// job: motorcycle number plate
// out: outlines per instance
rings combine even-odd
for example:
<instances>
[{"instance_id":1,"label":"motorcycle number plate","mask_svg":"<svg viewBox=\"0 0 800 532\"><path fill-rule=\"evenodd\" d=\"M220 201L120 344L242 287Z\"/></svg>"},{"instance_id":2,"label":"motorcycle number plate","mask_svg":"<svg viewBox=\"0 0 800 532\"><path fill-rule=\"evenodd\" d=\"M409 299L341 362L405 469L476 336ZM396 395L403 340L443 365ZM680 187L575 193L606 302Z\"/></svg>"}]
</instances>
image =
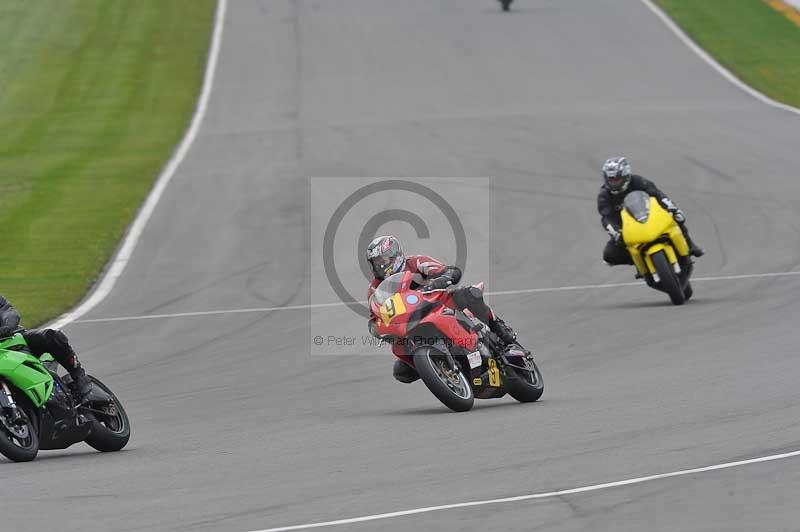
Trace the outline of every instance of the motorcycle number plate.
<instances>
[{"instance_id":1,"label":"motorcycle number plate","mask_svg":"<svg viewBox=\"0 0 800 532\"><path fill-rule=\"evenodd\" d=\"M490 358L488 362L489 368L489 385L493 387L499 387L501 384L500 373L495 360Z\"/></svg>"},{"instance_id":2,"label":"motorcycle number plate","mask_svg":"<svg viewBox=\"0 0 800 532\"><path fill-rule=\"evenodd\" d=\"M406 307L400 294L396 293L391 298L387 299L381 307L381 317L385 325L388 326L395 317L402 315L406 312Z\"/></svg>"},{"instance_id":3,"label":"motorcycle number plate","mask_svg":"<svg viewBox=\"0 0 800 532\"><path fill-rule=\"evenodd\" d=\"M471 369L482 366L482 359L480 351L476 351L467 354L468 361Z\"/></svg>"}]
</instances>

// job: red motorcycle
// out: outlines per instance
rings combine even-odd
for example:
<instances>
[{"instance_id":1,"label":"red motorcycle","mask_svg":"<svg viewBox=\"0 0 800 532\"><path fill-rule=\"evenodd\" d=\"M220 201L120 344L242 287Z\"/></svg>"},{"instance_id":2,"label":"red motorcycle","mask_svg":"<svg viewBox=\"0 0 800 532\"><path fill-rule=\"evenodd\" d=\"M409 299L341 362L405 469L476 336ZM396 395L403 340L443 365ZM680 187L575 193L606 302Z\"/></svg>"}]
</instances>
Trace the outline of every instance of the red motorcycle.
<instances>
[{"instance_id":1,"label":"red motorcycle","mask_svg":"<svg viewBox=\"0 0 800 532\"><path fill-rule=\"evenodd\" d=\"M409 272L399 272L387 278L377 287L369 302L375 325L374 332L378 337L391 343L393 354L416 369L421 379L432 393L445 405L456 412L471 410L475 398L486 399L502 397L507 393L520 402L535 402L543 393L543 380L530 352L517 343L505 348L496 335L467 311L458 310L453 303L449 290L427 290L420 275ZM475 286L483 291L483 283Z\"/></svg>"}]
</instances>

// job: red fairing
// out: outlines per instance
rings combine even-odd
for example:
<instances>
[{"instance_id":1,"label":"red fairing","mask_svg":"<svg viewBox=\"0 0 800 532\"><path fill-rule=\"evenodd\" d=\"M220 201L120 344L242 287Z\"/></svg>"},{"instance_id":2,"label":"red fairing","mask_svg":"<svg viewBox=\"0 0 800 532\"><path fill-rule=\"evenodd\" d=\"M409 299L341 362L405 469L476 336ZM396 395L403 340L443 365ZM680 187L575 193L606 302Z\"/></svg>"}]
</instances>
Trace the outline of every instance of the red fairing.
<instances>
[{"instance_id":1,"label":"red fairing","mask_svg":"<svg viewBox=\"0 0 800 532\"><path fill-rule=\"evenodd\" d=\"M411 288L414 273L409 269L402 275L402 282L392 298L398 298L392 304L391 315L386 312L386 307L371 298L370 306L377 333L382 336L387 335L401 339L392 345L393 354L407 363L413 366L413 361L406 350L414 340L414 332L421 324L431 324L453 344L464 348L469 351L475 350L478 335L472 331L467 331L457 320L453 311L456 308L448 291L442 290L424 292ZM440 304L421 318L413 313L421 305L429 303ZM369 293L375 292L373 287Z\"/></svg>"}]
</instances>

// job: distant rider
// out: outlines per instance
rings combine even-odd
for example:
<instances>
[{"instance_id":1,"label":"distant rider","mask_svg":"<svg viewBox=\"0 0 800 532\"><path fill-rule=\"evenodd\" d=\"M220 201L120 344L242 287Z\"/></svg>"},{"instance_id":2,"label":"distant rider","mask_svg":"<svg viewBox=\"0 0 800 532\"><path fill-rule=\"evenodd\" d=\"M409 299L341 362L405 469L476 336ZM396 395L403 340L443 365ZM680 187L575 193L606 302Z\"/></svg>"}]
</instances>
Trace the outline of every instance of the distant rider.
<instances>
[{"instance_id":1,"label":"distant rider","mask_svg":"<svg viewBox=\"0 0 800 532\"><path fill-rule=\"evenodd\" d=\"M643 191L655 198L670 212L676 222L681 228L689 246L690 254L695 257L701 257L705 252L692 241L685 223L686 217L682 210L649 180L641 176L632 174L630 165L625 157L614 157L606 160L602 169L604 181L598 194L597 204L603 227L609 233L610 238L603 252L603 259L608 265L634 264L622 239L622 224L620 212L622 208L625 195L633 191Z\"/></svg>"},{"instance_id":2,"label":"distant rider","mask_svg":"<svg viewBox=\"0 0 800 532\"><path fill-rule=\"evenodd\" d=\"M407 271L421 275L423 282L423 290L444 289L459 282L462 272L457 266L449 266L429 256L419 255L404 256L398 239L393 236L381 236L373 240L369 245L366 252L366 258L375 276L368 289L368 299L384 279L398 272ZM468 309L473 315L484 323L507 345L515 342L516 336L513 330L498 317L484 301L482 291L472 286L454 288L450 290L453 301L459 310ZM405 383L413 382L419 378L416 370L398 358L394 363L393 374L398 381ZM374 331L374 321L370 319L370 331Z\"/></svg>"},{"instance_id":3,"label":"distant rider","mask_svg":"<svg viewBox=\"0 0 800 532\"><path fill-rule=\"evenodd\" d=\"M33 355L39 357L45 353L50 353L56 361L66 369L72 378L71 389L76 400L80 403L89 395L92 385L77 357L66 336L62 331L54 329L44 329L26 330L19 327L20 321L20 315L4 297L0 294L0 338L6 338L12 336L16 331L21 333Z\"/></svg>"}]
</instances>

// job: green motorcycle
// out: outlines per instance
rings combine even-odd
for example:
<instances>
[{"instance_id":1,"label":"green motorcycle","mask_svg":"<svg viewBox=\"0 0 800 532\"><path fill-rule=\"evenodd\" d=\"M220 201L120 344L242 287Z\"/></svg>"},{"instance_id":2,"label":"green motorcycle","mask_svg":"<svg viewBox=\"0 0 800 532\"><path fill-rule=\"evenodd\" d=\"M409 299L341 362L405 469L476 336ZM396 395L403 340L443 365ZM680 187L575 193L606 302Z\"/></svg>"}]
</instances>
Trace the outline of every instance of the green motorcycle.
<instances>
[{"instance_id":1,"label":"green motorcycle","mask_svg":"<svg viewBox=\"0 0 800 532\"><path fill-rule=\"evenodd\" d=\"M30 461L35 458L39 450L64 449L76 443L83 441L99 451L117 451L125 447L130 437L130 423L124 408L110 389L97 379L90 376L93 386L89 396L79 405L73 399L68 386L71 381L70 375L58 376L58 365L48 353L39 358L31 355L23 336L18 333L11 337L0 340L0 452L11 460L19 462Z\"/></svg>"}]
</instances>

